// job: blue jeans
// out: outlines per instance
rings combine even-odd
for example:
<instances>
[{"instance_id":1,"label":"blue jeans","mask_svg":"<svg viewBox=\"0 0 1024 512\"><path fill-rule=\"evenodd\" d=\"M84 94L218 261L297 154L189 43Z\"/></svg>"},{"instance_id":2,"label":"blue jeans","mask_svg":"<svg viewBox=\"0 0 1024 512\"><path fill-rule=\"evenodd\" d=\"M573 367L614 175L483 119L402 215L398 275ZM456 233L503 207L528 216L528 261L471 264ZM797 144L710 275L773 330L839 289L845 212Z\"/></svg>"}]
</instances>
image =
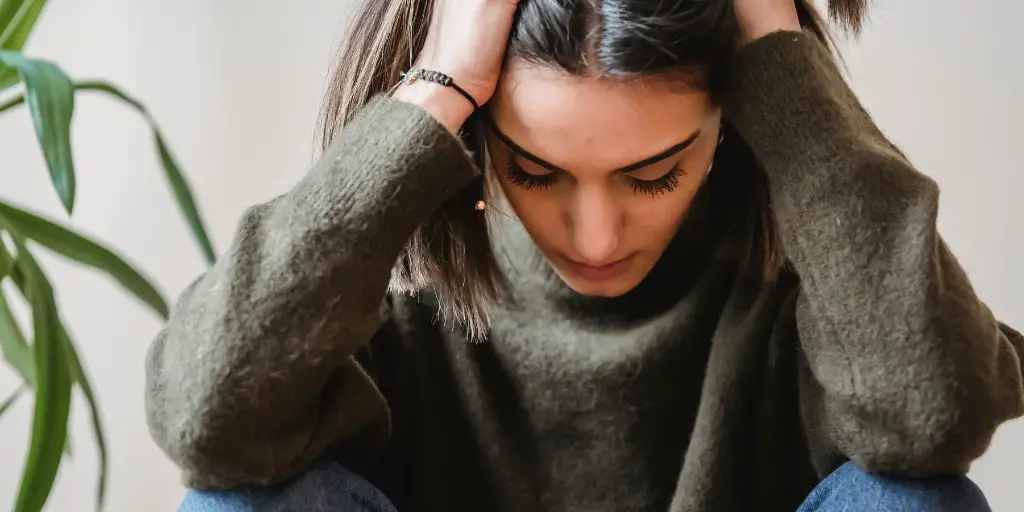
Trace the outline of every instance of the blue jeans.
<instances>
[{"instance_id":1,"label":"blue jeans","mask_svg":"<svg viewBox=\"0 0 1024 512\"><path fill-rule=\"evenodd\" d=\"M819 483L796 512L992 512L978 486L965 477L945 477L923 480L889 478L866 473L851 463L846 463ZM382 493L364 479L331 462L324 462L289 485L281 488L226 491L189 491L177 512L396 512L394 507Z\"/></svg>"}]
</instances>

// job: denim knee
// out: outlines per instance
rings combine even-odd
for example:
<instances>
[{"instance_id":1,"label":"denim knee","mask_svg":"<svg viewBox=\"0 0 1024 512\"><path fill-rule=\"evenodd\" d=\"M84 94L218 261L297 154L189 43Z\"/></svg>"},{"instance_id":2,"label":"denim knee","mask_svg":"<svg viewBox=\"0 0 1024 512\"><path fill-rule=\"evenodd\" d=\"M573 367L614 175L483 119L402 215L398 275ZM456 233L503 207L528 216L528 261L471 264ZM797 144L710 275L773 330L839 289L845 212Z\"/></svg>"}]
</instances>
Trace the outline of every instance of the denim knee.
<instances>
[{"instance_id":1,"label":"denim knee","mask_svg":"<svg viewBox=\"0 0 1024 512\"><path fill-rule=\"evenodd\" d=\"M851 462L847 462L823 480L812 492L797 512L859 512L868 510L882 512L992 512L981 490L968 477L948 476L921 479L895 478L868 473Z\"/></svg>"},{"instance_id":2,"label":"denim knee","mask_svg":"<svg viewBox=\"0 0 1024 512\"><path fill-rule=\"evenodd\" d=\"M381 491L361 477L343 468L333 461L323 461L295 480L284 485L264 488L251 488L221 491L205 491L189 490L177 512L334 512L338 511L355 512L396 512L394 507Z\"/></svg>"}]
</instances>

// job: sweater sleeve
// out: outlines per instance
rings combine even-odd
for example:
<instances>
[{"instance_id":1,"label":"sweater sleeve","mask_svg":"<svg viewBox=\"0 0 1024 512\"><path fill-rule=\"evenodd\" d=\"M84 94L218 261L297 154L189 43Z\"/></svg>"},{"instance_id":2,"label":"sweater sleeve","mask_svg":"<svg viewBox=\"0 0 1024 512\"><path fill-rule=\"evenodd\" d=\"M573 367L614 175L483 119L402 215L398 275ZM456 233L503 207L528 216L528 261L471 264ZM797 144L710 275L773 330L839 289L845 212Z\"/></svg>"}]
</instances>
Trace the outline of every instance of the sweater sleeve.
<instances>
[{"instance_id":1,"label":"sweater sleeve","mask_svg":"<svg viewBox=\"0 0 1024 512\"><path fill-rule=\"evenodd\" d=\"M785 253L801 281L795 308L800 347L809 372L802 391L803 413L812 448L825 446L868 470L910 476L966 473L971 462L982 454L999 424L1024 414L1022 375L1024 337L999 322L976 295L963 269L935 230L939 192L936 183L913 168L904 156L883 136L847 86L826 47L809 34L780 31L742 49L730 73L730 92L725 113L750 146L768 175L773 211Z\"/></svg>"},{"instance_id":2,"label":"sweater sleeve","mask_svg":"<svg viewBox=\"0 0 1024 512\"><path fill-rule=\"evenodd\" d=\"M229 250L207 273L187 288L172 310L169 321L148 349L146 405L149 430L157 443L183 471L185 484L196 489L271 484L298 474L327 449L364 453L379 451L387 440L389 425L387 404L353 354L370 341L388 315L384 300L392 267L413 230L478 173L459 141L423 110L393 99L376 98L341 132L298 184L284 195L246 211Z\"/></svg>"}]
</instances>

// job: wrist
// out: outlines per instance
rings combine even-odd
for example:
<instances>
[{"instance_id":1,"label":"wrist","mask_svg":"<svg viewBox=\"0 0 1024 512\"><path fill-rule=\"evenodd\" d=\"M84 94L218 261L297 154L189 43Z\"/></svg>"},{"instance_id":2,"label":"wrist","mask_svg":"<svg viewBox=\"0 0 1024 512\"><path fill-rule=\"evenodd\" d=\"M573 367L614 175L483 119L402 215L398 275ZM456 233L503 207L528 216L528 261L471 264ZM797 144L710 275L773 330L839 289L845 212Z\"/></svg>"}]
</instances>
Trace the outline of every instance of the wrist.
<instances>
[{"instance_id":1,"label":"wrist","mask_svg":"<svg viewBox=\"0 0 1024 512\"><path fill-rule=\"evenodd\" d=\"M778 12L763 16L754 23L750 24L745 30L741 30L741 47L769 35L779 32L800 32L803 30L795 9L791 12Z\"/></svg>"},{"instance_id":2,"label":"wrist","mask_svg":"<svg viewBox=\"0 0 1024 512\"><path fill-rule=\"evenodd\" d=\"M401 85L392 96L395 99L415 105L426 111L453 134L457 134L465 122L474 111L472 104L458 92L448 87L422 80L413 83Z\"/></svg>"}]
</instances>

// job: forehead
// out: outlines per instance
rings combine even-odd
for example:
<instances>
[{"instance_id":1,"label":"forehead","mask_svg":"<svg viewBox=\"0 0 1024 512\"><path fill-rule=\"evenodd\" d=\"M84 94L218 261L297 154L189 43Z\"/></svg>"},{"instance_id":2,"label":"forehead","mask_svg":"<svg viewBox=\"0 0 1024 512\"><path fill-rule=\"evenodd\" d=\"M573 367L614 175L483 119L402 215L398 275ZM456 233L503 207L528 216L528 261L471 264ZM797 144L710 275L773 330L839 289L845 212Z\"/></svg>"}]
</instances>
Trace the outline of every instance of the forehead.
<instances>
[{"instance_id":1,"label":"forehead","mask_svg":"<svg viewBox=\"0 0 1024 512\"><path fill-rule=\"evenodd\" d=\"M494 96L490 102L491 114L497 127L520 146L551 163L568 169L581 165L615 168L655 154L685 139L698 129L705 129L715 110L706 91L671 86L661 81L649 80L619 81L612 79L574 76L546 67L512 63L503 73Z\"/></svg>"}]
</instances>

